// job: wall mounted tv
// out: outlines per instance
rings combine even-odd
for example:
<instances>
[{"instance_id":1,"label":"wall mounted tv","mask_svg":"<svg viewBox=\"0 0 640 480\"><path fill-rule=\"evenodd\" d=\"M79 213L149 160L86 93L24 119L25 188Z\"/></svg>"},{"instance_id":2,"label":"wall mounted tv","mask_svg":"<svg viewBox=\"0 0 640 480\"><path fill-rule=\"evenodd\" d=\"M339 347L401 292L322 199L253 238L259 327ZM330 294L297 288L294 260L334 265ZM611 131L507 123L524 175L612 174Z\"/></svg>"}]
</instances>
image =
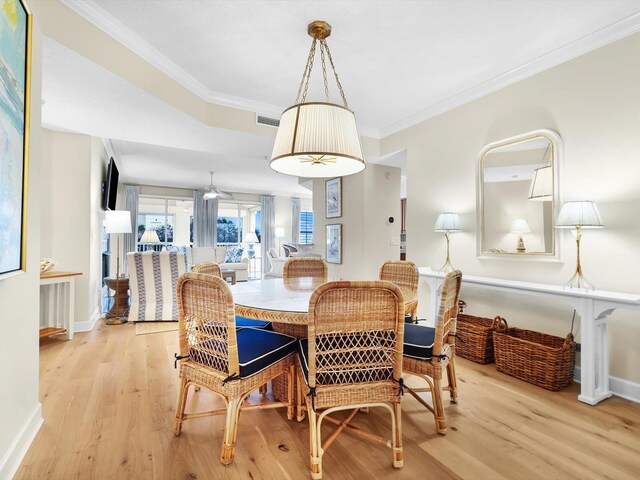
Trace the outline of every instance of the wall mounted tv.
<instances>
[{"instance_id":1,"label":"wall mounted tv","mask_svg":"<svg viewBox=\"0 0 640 480\"><path fill-rule=\"evenodd\" d=\"M116 203L119 173L116 164L113 158L110 158L108 166L107 175L106 179L103 183L103 208L106 210L116 210Z\"/></svg>"}]
</instances>

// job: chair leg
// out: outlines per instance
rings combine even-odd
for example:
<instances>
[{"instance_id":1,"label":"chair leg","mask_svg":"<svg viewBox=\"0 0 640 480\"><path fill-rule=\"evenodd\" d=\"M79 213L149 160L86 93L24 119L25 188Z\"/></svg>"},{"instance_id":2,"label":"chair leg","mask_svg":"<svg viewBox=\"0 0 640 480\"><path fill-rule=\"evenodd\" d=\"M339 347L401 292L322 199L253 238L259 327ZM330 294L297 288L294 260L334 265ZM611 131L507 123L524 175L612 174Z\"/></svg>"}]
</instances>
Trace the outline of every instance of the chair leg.
<instances>
[{"instance_id":1,"label":"chair leg","mask_svg":"<svg viewBox=\"0 0 640 480\"><path fill-rule=\"evenodd\" d=\"M259 392L262 396L266 396L267 394L267 384L266 384L259 386Z\"/></svg>"},{"instance_id":2,"label":"chair leg","mask_svg":"<svg viewBox=\"0 0 640 480\"><path fill-rule=\"evenodd\" d=\"M433 378L433 382L432 395L435 421L436 425L436 429L439 434L446 434L446 424L443 404L442 397L442 393L441 378Z\"/></svg>"},{"instance_id":3,"label":"chair leg","mask_svg":"<svg viewBox=\"0 0 640 480\"><path fill-rule=\"evenodd\" d=\"M298 377L296 380L296 419L299 423L304 419L305 413L303 406L303 400L302 383Z\"/></svg>"},{"instance_id":4,"label":"chair leg","mask_svg":"<svg viewBox=\"0 0 640 480\"><path fill-rule=\"evenodd\" d=\"M447 374L450 392L450 398L452 403L457 403L457 384L455 364L455 357L452 357L449 362L447 366Z\"/></svg>"},{"instance_id":5,"label":"chair leg","mask_svg":"<svg viewBox=\"0 0 640 480\"><path fill-rule=\"evenodd\" d=\"M178 392L176 410L175 418L174 423L174 436L179 436L181 432L182 425L186 403L187 396L188 392L188 386L186 378L182 377L180 380L180 384Z\"/></svg>"},{"instance_id":6,"label":"chair leg","mask_svg":"<svg viewBox=\"0 0 640 480\"><path fill-rule=\"evenodd\" d=\"M242 401L241 397L228 400L226 419L221 452L220 462L225 465L231 464L234 458L237 433L237 428L239 412Z\"/></svg>"},{"instance_id":7,"label":"chair leg","mask_svg":"<svg viewBox=\"0 0 640 480\"><path fill-rule=\"evenodd\" d=\"M393 465L395 468L399 468L403 467L403 453L402 436L401 413L401 406L400 402L395 402L393 406L393 413L395 420L395 427L392 433L393 445L392 444L393 452Z\"/></svg>"},{"instance_id":8,"label":"chair leg","mask_svg":"<svg viewBox=\"0 0 640 480\"><path fill-rule=\"evenodd\" d=\"M287 375L288 379L287 392L287 417L290 421L294 418L295 414L296 406L294 401L297 396L294 391L296 387L295 384L295 366L293 363L289 368Z\"/></svg>"},{"instance_id":9,"label":"chair leg","mask_svg":"<svg viewBox=\"0 0 640 480\"><path fill-rule=\"evenodd\" d=\"M307 404L308 411L307 414L309 420L310 448L310 471L312 479L317 480L322 479L322 454L321 433L318 428L317 419L315 412L309 409Z\"/></svg>"}]
</instances>

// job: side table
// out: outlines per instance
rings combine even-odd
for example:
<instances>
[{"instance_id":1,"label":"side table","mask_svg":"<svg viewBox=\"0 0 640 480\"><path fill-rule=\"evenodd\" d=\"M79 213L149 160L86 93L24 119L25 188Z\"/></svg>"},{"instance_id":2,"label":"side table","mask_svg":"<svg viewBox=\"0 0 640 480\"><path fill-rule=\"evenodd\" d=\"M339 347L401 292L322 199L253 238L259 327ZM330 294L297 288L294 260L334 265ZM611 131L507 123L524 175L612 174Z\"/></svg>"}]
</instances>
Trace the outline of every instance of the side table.
<instances>
[{"instance_id":1,"label":"side table","mask_svg":"<svg viewBox=\"0 0 640 480\"><path fill-rule=\"evenodd\" d=\"M221 275L224 280L233 285L237 284L236 283L236 274L235 270L221 270Z\"/></svg>"},{"instance_id":2,"label":"side table","mask_svg":"<svg viewBox=\"0 0 640 480\"><path fill-rule=\"evenodd\" d=\"M75 277L83 274L79 272L50 271L40 274L41 298L41 315L43 318L43 323L49 326L40 329L40 339L61 333L66 333L68 341L72 339L74 334L75 292ZM61 324L66 324L66 328L61 328Z\"/></svg>"},{"instance_id":3,"label":"side table","mask_svg":"<svg viewBox=\"0 0 640 480\"><path fill-rule=\"evenodd\" d=\"M108 288L115 291L113 304L110 309L105 315L107 325L117 325L129 322L128 321L129 299L129 277L106 277L104 281Z\"/></svg>"}]
</instances>

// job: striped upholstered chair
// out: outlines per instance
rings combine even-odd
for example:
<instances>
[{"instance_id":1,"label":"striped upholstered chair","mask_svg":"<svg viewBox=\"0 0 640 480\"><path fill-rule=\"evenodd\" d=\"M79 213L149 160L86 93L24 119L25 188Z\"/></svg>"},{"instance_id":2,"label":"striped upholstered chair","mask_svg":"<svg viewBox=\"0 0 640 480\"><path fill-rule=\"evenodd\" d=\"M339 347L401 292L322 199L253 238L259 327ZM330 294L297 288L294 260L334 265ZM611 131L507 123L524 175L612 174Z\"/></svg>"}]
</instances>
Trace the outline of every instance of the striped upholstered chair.
<instances>
[{"instance_id":1,"label":"striped upholstered chair","mask_svg":"<svg viewBox=\"0 0 640 480\"><path fill-rule=\"evenodd\" d=\"M176 294L176 289L179 277L187 271L186 255L181 252L153 252L135 252L127 254L127 262L129 274L129 282L131 297L129 321L178 321L178 304Z\"/></svg>"}]
</instances>

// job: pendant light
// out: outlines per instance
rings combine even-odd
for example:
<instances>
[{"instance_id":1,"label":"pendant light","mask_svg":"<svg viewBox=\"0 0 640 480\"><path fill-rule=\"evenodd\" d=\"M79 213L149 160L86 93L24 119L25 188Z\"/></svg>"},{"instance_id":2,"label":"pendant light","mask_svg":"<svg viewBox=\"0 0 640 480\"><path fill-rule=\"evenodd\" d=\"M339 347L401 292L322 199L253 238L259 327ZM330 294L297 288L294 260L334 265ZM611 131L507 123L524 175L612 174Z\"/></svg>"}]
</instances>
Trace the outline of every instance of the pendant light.
<instances>
[{"instance_id":1,"label":"pendant light","mask_svg":"<svg viewBox=\"0 0 640 480\"><path fill-rule=\"evenodd\" d=\"M295 104L284 111L281 117L271 158L270 167L280 173L302 177L333 177L350 175L362 171L365 166L354 114L348 107L347 101L336 71L326 39L331 34L331 26L323 21L314 21L308 25L308 33L313 40L297 95ZM326 102L307 102L306 99L317 46L319 44ZM327 58L331 67L344 105L330 103L325 58Z\"/></svg>"}]
</instances>

